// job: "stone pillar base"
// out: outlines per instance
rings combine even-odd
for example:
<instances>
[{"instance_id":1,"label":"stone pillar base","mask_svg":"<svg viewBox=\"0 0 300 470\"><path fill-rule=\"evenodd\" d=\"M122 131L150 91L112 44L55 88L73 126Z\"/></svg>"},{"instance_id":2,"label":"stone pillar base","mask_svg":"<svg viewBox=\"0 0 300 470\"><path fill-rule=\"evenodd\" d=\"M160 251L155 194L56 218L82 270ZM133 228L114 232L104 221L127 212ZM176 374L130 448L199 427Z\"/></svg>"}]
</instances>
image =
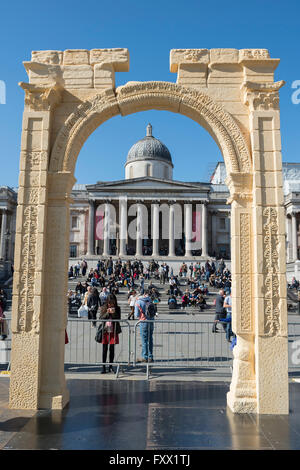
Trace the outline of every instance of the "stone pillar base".
<instances>
[{"instance_id":1,"label":"stone pillar base","mask_svg":"<svg viewBox=\"0 0 300 470\"><path fill-rule=\"evenodd\" d=\"M69 403L70 399L69 391L66 387L61 395L53 396L53 394L49 393L41 393L41 395L39 399L39 409L47 409L60 410L64 409L67 404Z\"/></svg>"},{"instance_id":2,"label":"stone pillar base","mask_svg":"<svg viewBox=\"0 0 300 470\"><path fill-rule=\"evenodd\" d=\"M233 350L233 354L234 358L233 363L233 372L230 390L227 394L227 405L234 413L257 413L257 398L256 381L254 371L254 362L253 339L252 335L244 335L242 336L237 336L237 344Z\"/></svg>"},{"instance_id":3,"label":"stone pillar base","mask_svg":"<svg viewBox=\"0 0 300 470\"><path fill-rule=\"evenodd\" d=\"M235 413L257 413L257 401L256 397L252 397L250 396L252 393L255 394L255 389L249 388L248 384L243 387L241 383L240 387L234 390L230 390L227 394L227 404L231 411ZM246 396L244 396L246 390ZM255 388L255 383L254 386Z\"/></svg>"}]
</instances>

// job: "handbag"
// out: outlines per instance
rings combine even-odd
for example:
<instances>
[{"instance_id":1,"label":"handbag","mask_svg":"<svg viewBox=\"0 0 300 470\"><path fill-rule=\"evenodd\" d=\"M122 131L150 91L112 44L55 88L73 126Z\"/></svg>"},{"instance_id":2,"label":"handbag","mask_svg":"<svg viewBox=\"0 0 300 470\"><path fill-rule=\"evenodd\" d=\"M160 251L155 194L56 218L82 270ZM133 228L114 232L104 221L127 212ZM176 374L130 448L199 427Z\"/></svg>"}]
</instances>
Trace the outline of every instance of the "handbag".
<instances>
[{"instance_id":1,"label":"handbag","mask_svg":"<svg viewBox=\"0 0 300 470\"><path fill-rule=\"evenodd\" d=\"M88 317L88 307L86 305L82 305L78 310L78 316L79 318Z\"/></svg>"},{"instance_id":2,"label":"handbag","mask_svg":"<svg viewBox=\"0 0 300 470\"><path fill-rule=\"evenodd\" d=\"M122 331L121 326L119 322L116 322L116 334L120 334Z\"/></svg>"},{"instance_id":3,"label":"handbag","mask_svg":"<svg viewBox=\"0 0 300 470\"><path fill-rule=\"evenodd\" d=\"M95 338L95 341L99 343L102 343L103 333L103 325L101 322L97 330Z\"/></svg>"}]
</instances>

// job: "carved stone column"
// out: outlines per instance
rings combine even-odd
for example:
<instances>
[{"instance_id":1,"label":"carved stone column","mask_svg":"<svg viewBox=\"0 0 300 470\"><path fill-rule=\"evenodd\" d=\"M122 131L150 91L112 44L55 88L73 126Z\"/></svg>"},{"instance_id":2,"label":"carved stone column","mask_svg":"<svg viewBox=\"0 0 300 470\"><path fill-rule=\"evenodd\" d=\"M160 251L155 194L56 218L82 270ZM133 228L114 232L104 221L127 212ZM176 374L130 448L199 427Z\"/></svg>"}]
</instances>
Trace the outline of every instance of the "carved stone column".
<instances>
[{"instance_id":1,"label":"carved stone column","mask_svg":"<svg viewBox=\"0 0 300 470\"><path fill-rule=\"evenodd\" d=\"M231 174L228 178L228 184L232 195L228 202L231 202L231 247L232 261L231 265L232 279L232 330L237 336L237 344L234 348L233 353L234 358L232 379L229 393L227 395L227 402L232 411L236 412L251 413L257 413L257 399L254 360L254 344L255 328L252 302L253 288L252 272L253 268L252 223L252 197L251 190L252 180L250 175L235 175Z\"/></svg>"},{"instance_id":2,"label":"carved stone column","mask_svg":"<svg viewBox=\"0 0 300 470\"><path fill-rule=\"evenodd\" d=\"M270 83L258 83L246 82L243 87L244 99L245 104L249 106L250 114L250 129L253 165L253 272L255 343L255 363L257 406L257 412L261 414L289 414L288 381L287 305L286 282L285 229L285 217L282 181L282 168L278 90L285 82Z\"/></svg>"},{"instance_id":3,"label":"carved stone column","mask_svg":"<svg viewBox=\"0 0 300 470\"><path fill-rule=\"evenodd\" d=\"M22 248L15 253L12 316L11 328L12 332L11 370L9 407L20 409L56 408L62 409L68 401L68 393L65 386L63 366L64 358L64 338L67 312L66 305L67 280L65 275L67 271L69 226L68 207L65 195L70 192L75 179L68 176L63 182L59 198L63 207L62 212L55 208L51 209L52 203L49 199L50 178L48 173L49 161L49 144L53 109L60 100L60 90L56 85L45 87L37 87L33 85L22 84L26 94L21 145L20 170L16 229L16 246Z\"/></svg>"}]
</instances>

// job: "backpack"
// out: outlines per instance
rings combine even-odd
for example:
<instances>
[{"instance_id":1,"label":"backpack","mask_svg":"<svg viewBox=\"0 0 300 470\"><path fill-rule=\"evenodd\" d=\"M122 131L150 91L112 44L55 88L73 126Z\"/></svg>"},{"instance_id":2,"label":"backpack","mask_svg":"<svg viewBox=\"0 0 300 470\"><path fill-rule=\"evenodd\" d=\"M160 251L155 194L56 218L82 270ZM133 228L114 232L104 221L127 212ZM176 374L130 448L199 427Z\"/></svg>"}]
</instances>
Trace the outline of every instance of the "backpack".
<instances>
[{"instance_id":1,"label":"backpack","mask_svg":"<svg viewBox=\"0 0 300 470\"><path fill-rule=\"evenodd\" d=\"M157 310L157 309L153 302L147 302L146 305L146 317L150 319L153 319L155 317Z\"/></svg>"},{"instance_id":2,"label":"backpack","mask_svg":"<svg viewBox=\"0 0 300 470\"><path fill-rule=\"evenodd\" d=\"M146 319L152 320L155 316L157 311L156 307L152 302L145 302L145 314L143 311L140 305L138 305L138 307L140 311L141 315L143 313L146 317Z\"/></svg>"}]
</instances>

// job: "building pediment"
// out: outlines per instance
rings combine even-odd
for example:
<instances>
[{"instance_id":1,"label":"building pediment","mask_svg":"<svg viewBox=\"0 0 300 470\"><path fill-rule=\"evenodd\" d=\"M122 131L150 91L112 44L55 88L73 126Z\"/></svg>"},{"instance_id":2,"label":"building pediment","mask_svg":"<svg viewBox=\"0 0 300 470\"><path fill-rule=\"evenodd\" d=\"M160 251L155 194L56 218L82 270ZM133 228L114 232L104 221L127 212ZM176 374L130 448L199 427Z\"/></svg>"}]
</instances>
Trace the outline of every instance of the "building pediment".
<instances>
[{"instance_id":1,"label":"building pediment","mask_svg":"<svg viewBox=\"0 0 300 470\"><path fill-rule=\"evenodd\" d=\"M153 191L154 190L180 190L209 191L209 183L196 183L182 182L171 180L166 180L157 178L149 177L140 177L131 179L107 182L99 182L94 185L87 185L86 187L87 191L105 191L109 190L116 191L122 191L126 190L130 191L141 190L145 191L149 190Z\"/></svg>"}]
</instances>

